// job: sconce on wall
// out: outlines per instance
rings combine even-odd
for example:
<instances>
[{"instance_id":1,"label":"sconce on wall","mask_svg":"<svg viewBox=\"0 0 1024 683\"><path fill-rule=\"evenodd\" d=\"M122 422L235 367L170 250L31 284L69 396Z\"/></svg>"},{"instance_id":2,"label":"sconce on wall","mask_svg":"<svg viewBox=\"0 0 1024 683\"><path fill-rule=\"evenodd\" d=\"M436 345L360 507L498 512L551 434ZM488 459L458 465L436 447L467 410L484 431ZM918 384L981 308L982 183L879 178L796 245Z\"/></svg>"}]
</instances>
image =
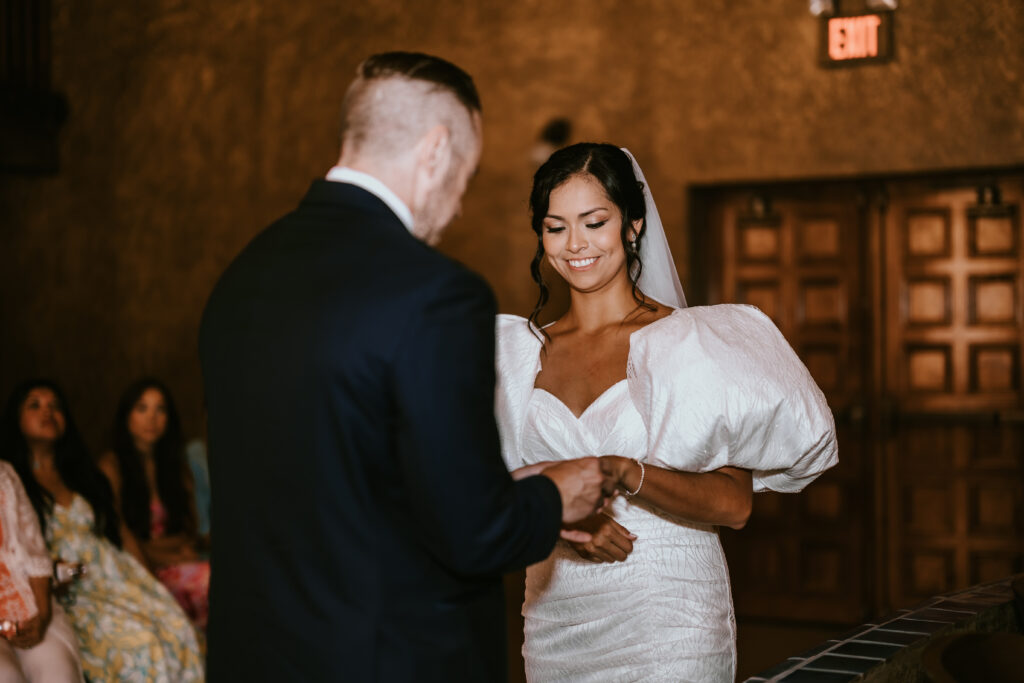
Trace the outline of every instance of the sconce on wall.
<instances>
[{"instance_id":1,"label":"sconce on wall","mask_svg":"<svg viewBox=\"0 0 1024 683\"><path fill-rule=\"evenodd\" d=\"M1001 205L1001 194L999 186L994 183L981 185L977 189L977 204L982 207L996 207Z\"/></svg>"},{"instance_id":2,"label":"sconce on wall","mask_svg":"<svg viewBox=\"0 0 1024 683\"><path fill-rule=\"evenodd\" d=\"M836 12L834 0L809 0L809 10L812 15L816 17L833 15Z\"/></svg>"},{"instance_id":3,"label":"sconce on wall","mask_svg":"<svg viewBox=\"0 0 1024 683\"><path fill-rule=\"evenodd\" d=\"M537 140L530 152L531 161L538 166L544 163L553 152L567 144L571 137L572 129L572 123L570 119L563 117L557 117L549 120L541 130Z\"/></svg>"}]
</instances>

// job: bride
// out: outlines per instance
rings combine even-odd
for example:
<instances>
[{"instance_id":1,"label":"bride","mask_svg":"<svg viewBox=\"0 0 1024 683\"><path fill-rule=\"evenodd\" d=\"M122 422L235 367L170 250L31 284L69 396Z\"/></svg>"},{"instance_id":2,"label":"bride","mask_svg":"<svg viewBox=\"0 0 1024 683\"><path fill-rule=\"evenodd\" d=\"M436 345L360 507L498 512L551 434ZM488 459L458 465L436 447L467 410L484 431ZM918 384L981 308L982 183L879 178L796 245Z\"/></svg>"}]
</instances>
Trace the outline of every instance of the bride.
<instances>
[{"instance_id":1,"label":"bride","mask_svg":"<svg viewBox=\"0 0 1024 683\"><path fill-rule=\"evenodd\" d=\"M575 526L586 534L566 533L550 557L527 570L524 659L530 681L733 681L735 669L735 629L728 573L716 526L743 527L750 513L754 490L798 491L836 461L835 426L823 395L774 325L754 307L734 305L687 308L655 204L630 153L608 144L581 143L555 152L535 174L530 203L538 247L530 270L541 291L531 318L498 316L498 413L506 464L517 478L537 473L553 461L601 454L604 470L614 473L621 493L607 509ZM562 317L543 329L535 324L548 293L540 268L545 259L570 288L570 306Z\"/></svg>"}]
</instances>

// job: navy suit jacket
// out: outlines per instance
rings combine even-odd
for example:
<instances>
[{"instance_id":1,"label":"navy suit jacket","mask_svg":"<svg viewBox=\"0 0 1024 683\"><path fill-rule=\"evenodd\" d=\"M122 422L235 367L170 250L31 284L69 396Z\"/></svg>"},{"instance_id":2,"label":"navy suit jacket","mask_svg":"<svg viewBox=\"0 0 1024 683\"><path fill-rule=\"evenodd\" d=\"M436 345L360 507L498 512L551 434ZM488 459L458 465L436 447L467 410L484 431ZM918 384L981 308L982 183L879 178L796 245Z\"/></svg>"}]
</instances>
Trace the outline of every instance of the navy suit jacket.
<instances>
[{"instance_id":1,"label":"navy suit jacket","mask_svg":"<svg viewBox=\"0 0 1024 683\"><path fill-rule=\"evenodd\" d=\"M500 575L546 557L557 539L562 507L556 487L544 476L513 482L501 460L494 414L494 297L481 278L417 240L379 198L353 185L316 180L298 208L255 237L223 274L207 303L201 326L200 351L207 404L212 500L212 570L207 671L211 681L497 681L506 679L504 605Z\"/></svg>"}]
</instances>

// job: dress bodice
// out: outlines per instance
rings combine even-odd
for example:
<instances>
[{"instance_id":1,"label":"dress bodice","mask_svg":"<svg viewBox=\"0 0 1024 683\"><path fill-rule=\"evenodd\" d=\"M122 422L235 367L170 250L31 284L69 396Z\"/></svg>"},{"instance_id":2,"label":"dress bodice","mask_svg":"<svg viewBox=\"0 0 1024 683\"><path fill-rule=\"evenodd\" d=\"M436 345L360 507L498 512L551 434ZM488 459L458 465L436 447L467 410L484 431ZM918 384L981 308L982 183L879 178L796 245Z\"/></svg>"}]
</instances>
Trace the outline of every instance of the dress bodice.
<instances>
[{"instance_id":1,"label":"dress bodice","mask_svg":"<svg viewBox=\"0 0 1024 683\"><path fill-rule=\"evenodd\" d=\"M567 460L593 455L615 454L631 458L643 458L646 439L646 430L642 419L630 400L627 381L622 380L610 387L589 405L578 418L561 400L544 389L534 388L527 409L527 419L523 429L523 457L525 465L546 460Z\"/></svg>"}]
</instances>

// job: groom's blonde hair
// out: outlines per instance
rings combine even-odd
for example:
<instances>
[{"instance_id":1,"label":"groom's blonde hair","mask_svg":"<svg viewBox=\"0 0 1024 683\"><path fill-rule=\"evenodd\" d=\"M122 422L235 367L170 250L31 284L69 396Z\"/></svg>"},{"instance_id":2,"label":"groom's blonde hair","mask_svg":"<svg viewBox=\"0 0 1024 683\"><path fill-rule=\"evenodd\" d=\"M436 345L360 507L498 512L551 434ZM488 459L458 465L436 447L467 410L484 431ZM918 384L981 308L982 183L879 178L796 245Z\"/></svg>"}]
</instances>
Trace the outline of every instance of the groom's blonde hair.
<instances>
[{"instance_id":1,"label":"groom's blonde hair","mask_svg":"<svg viewBox=\"0 0 1024 683\"><path fill-rule=\"evenodd\" d=\"M461 157L469 147L475 133L474 118L481 110L480 99L471 77L457 66L440 58L420 53L392 52L370 56L357 67L357 76L346 93L342 107L341 141L343 149L359 156L385 160L397 157L411 149L432 126L442 124L448 128L455 153Z\"/></svg>"}]
</instances>

